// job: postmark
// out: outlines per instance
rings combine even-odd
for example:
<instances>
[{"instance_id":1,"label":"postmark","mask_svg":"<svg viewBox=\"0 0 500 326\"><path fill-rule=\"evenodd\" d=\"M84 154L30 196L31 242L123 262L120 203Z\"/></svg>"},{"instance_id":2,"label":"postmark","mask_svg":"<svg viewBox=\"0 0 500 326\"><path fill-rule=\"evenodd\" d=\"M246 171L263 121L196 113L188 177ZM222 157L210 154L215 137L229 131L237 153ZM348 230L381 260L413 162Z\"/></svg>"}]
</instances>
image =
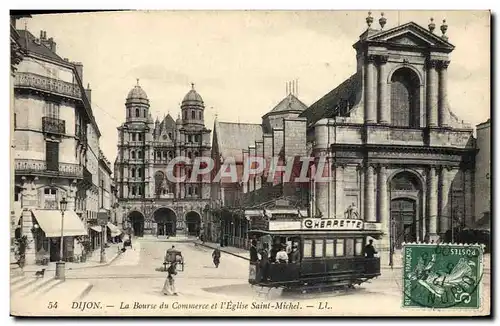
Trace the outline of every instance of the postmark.
<instances>
[{"instance_id":1,"label":"postmark","mask_svg":"<svg viewBox=\"0 0 500 326\"><path fill-rule=\"evenodd\" d=\"M441 309L480 309L480 287L483 270L483 246L478 244L471 245L463 244L403 244L403 273L402 306L407 308L418 307Z\"/></svg>"}]
</instances>

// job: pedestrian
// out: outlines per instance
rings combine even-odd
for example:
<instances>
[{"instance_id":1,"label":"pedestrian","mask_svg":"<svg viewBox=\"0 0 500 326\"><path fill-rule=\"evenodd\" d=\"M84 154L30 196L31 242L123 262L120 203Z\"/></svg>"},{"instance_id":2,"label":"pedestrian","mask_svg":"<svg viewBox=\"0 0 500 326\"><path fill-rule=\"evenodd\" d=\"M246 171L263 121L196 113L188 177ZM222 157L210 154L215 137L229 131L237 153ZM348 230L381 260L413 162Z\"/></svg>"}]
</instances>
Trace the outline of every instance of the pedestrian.
<instances>
[{"instance_id":1,"label":"pedestrian","mask_svg":"<svg viewBox=\"0 0 500 326\"><path fill-rule=\"evenodd\" d=\"M177 274L176 267L176 262L173 262L169 267L167 270L167 277L164 284L162 291L164 295L172 295L176 296L178 295L175 288L175 281L173 276Z\"/></svg>"},{"instance_id":2,"label":"pedestrian","mask_svg":"<svg viewBox=\"0 0 500 326\"><path fill-rule=\"evenodd\" d=\"M259 259L258 260L257 242L254 238L251 242L250 255L250 262L254 262L254 263L258 261Z\"/></svg>"},{"instance_id":3,"label":"pedestrian","mask_svg":"<svg viewBox=\"0 0 500 326\"><path fill-rule=\"evenodd\" d=\"M377 252L374 247L373 244L373 240L370 239L369 242L370 243L366 245L364 249L366 259L367 258L374 258L375 254L377 254Z\"/></svg>"},{"instance_id":4,"label":"pedestrian","mask_svg":"<svg viewBox=\"0 0 500 326\"><path fill-rule=\"evenodd\" d=\"M220 253L219 245L213 252L212 254L213 262L217 269L220 263L221 251Z\"/></svg>"}]
</instances>

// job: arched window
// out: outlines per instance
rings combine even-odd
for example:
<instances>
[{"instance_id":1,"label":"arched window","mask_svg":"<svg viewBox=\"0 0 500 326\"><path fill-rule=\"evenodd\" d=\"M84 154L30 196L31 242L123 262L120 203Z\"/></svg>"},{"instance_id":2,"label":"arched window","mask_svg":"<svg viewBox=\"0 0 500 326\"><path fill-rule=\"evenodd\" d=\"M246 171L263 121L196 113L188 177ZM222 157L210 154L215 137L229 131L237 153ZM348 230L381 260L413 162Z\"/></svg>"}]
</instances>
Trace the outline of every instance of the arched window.
<instances>
[{"instance_id":1,"label":"arched window","mask_svg":"<svg viewBox=\"0 0 500 326\"><path fill-rule=\"evenodd\" d=\"M136 172L135 168L132 168L131 171L131 176L134 177L136 176Z\"/></svg>"},{"instance_id":2,"label":"arched window","mask_svg":"<svg viewBox=\"0 0 500 326\"><path fill-rule=\"evenodd\" d=\"M415 72L408 68L402 68L393 73L391 80L391 119L392 125L417 128L420 126L420 84L419 79Z\"/></svg>"},{"instance_id":3,"label":"arched window","mask_svg":"<svg viewBox=\"0 0 500 326\"><path fill-rule=\"evenodd\" d=\"M202 113L200 110L199 115L199 119L202 120Z\"/></svg>"},{"instance_id":4,"label":"arched window","mask_svg":"<svg viewBox=\"0 0 500 326\"><path fill-rule=\"evenodd\" d=\"M134 159L136 158L135 151L131 151L131 158Z\"/></svg>"},{"instance_id":5,"label":"arched window","mask_svg":"<svg viewBox=\"0 0 500 326\"><path fill-rule=\"evenodd\" d=\"M420 189L419 183L420 185L420 183L417 177L411 173L407 172L401 172L394 176L391 181L391 190L396 191L416 191Z\"/></svg>"},{"instance_id":6,"label":"arched window","mask_svg":"<svg viewBox=\"0 0 500 326\"><path fill-rule=\"evenodd\" d=\"M138 195L142 195L142 186L138 186L137 192L138 190Z\"/></svg>"},{"instance_id":7,"label":"arched window","mask_svg":"<svg viewBox=\"0 0 500 326\"><path fill-rule=\"evenodd\" d=\"M183 116L184 116L183 119L186 120L187 120L187 111L182 112L184 113Z\"/></svg>"},{"instance_id":8,"label":"arched window","mask_svg":"<svg viewBox=\"0 0 500 326\"><path fill-rule=\"evenodd\" d=\"M198 194L198 190L196 185L194 186L193 187L193 194L196 195Z\"/></svg>"},{"instance_id":9,"label":"arched window","mask_svg":"<svg viewBox=\"0 0 500 326\"><path fill-rule=\"evenodd\" d=\"M140 116L140 113L138 108L136 108L135 112L135 116L138 117Z\"/></svg>"},{"instance_id":10,"label":"arched window","mask_svg":"<svg viewBox=\"0 0 500 326\"><path fill-rule=\"evenodd\" d=\"M136 194L136 188L134 185L132 188L132 195L135 196Z\"/></svg>"},{"instance_id":11,"label":"arched window","mask_svg":"<svg viewBox=\"0 0 500 326\"><path fill-rule=\"evenodd\" d=\"M161 171L157 171L154 176L155 184L155 192L157 195L161 194L164 188L164 186L165 174Z\"/></svg>"},{"instance_id":12,"label":"arched window","mask_svg":"<svg viewBox=\"0 0 500 326\"><path fill-rule=\"evenodd\" d=\"M187 152L187 155L190 160L192 157L192 153L191 152Z\"/></svg>"},{"instance_id":13,"label":"arched window","mask_svg":"<svg viewBox=\"0 0 500 326\"><path fill-rule=\"evenodd\" d=\"M172 141L172 134L170 131L168 134L168 136Z\"/></svg>"},{"instance_id":14,"label":"arched window","mask_svg":"<svg viewBox=\"0 0 500 326\"><path fill-rule=\"evenodd\" d=\"M140 159L144 156L142 156L142 151L139 150L137 153L137 158Z\"/></svg>"},{"instance_id":15,"label":"arched window","mask_svg":"<svg viewBox=\"0 0 500 326\"><path fill-rule=\"evenodd\" d=\"M188 186L188 195L191 196L192 194L192 190L191 186Z\"/></svg>"},{"instance_id":16,"label":"arched window","mask_svg":"<svg viewBox=\"0 0 500 326\"><path fill-rule=\"evenodd\" d=\"M195 111L192 111L191 115L192 119L195 119L196 118L195 113Z\"/></svg>"},{"instance_id":17,"label":"arched window","mask_svg":"<svg viewBox=\"0 0 500 326\"><path fill-rule=\"evenodd\" d=\"M140 179L141 175L141 171L142 169L141 168L137 168L137 177L139 177Z\"/></svg>"},{"instance_id":18,"label":"arched window","mask_svg":"<svg viewBox=\"0 0 500 326\"><path fill-rule=\"evenodd\" d=\"M168 157L169 159L173 159L173 152L171 151L168 152Z\"/></svg>"},{"instance_id":19,"label":"arched window","mask_svg":"<svg viewBox=\"0 0 500 326\"><path fill-rule=\"evenodd\" d=\"M132 141L136 141L136 134L134 133L131 134Z\"/></svg>"},{"instance_id":20,"label":"arched window","mask_svg":"<svg viewBox=\"0 0 500 326\"><path fill-rule=\"evenodd\" d=\"M142 134L140 133L136 136L138 136L138 141L142 141Z\"/></svg>"}]
</instances>

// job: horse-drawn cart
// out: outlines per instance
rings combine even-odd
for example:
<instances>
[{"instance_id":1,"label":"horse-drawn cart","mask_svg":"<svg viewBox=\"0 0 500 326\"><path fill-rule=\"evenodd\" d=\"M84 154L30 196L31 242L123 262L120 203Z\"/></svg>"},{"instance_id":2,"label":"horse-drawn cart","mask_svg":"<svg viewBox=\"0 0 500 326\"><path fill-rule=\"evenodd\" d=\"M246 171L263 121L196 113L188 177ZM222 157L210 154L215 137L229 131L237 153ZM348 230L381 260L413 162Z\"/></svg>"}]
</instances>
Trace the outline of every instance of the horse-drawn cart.
<instances>
[{"instance_id":1,"label":"horse-drawn cart","mask_svg":"<svg viewBox=\"0 0 500 326\"><path fill-rule=\"evenodd\" d=\"M166 270L171 264L175 262L177 271L184 271L184 260L181 252L182 251L169 249L167 252L164 263L163 264Z\"/></svg>"}]
</instances>

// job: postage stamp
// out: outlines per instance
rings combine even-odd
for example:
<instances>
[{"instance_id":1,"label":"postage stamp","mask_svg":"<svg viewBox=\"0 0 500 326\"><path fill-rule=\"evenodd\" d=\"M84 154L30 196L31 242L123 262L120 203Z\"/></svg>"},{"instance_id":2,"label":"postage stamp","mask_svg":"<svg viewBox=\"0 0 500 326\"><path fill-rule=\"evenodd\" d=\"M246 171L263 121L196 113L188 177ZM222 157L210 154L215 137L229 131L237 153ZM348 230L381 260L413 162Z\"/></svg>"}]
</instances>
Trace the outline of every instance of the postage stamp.
<instances>
[{"instance_id":1,"label":"postage stamp","mask_svg":"<svg viewBox=\"0 0 500 326\"><path fill-rule=\"evenodd\" d=\"M403 307L449 308L464 309L478 309L480 305L480 285L483 274L483 246L477 244L473 245L455 244L405 244L403 248Z\"/></svg>"}]
</instances>

